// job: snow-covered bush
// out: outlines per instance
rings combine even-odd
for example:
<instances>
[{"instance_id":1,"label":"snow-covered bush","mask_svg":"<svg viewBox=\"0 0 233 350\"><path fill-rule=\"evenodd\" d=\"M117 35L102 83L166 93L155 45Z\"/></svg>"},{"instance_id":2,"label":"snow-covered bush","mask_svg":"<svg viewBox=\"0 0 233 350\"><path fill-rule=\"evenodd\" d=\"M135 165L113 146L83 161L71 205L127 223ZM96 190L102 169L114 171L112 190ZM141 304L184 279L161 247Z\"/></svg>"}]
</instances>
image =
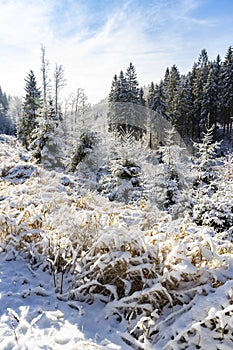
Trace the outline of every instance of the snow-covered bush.
<instances>
[{"instance_id":1,"label":"snow-covered bush","mask_svg":"<svg viewBox=\"0 0 233 350\"><path fill-rule=\"evenodd\" d=\"M98 144L98 136L96 132L88 131L84 131L81 135L79 140L72 153L70 163L68 166L68 171L75 172L76 169L79 163L83 161L86 156L93 151L94 147Z\"/></svg>"},{"instance_id":2,"label":"snow-covered bush","mask_svg":"<svg viewBox=\"0 0 233 350\"><path fill-rule=\"evenodd\" d=\"M103 167L99 169L97 176L98 185L97 186L97 191L103 195L108 196L109 200L116 200L121 201L127 203L132 202L136 202L143 199L143 192L144 188L143 179L143 175L141 167L137 163L123 162L123 160L119 158L109 160L108 164Z\"/></svg>"},{"instance_id":3,"label":"snow-covered bush","mask_svg":"<svg viewBox=\"0 0 233 350\"><path fill-rule=\"evenodd\" d=\"M209 188L213 188L212 183L208 186L204 188L200 188L197 192L195 200L196 202L193 208L193 218L196 223L200 225L206 225L210 226L214 228L219 232L225 231L233 226L233 184L231 174L233 168L231 163L227 161L220 166L222 167L215 167L215 171L218 172L219 180L214 182L215 186L215 192L208 190Z\"/></svg>"},{"instance_id":4,"label":"snow-covered bush","mask_svg":"<svg viewBox=\"0 0 233 350\"><path fill-rule=\"evenodd\" d=\"M198 176L194 185L194 203L192 213L194 221L199 225L207 225L213 227L216 231L221 232L225 231L232 227L233 223L233 203L232 192L233 188L232 183L232 164L231 157L226 158L225 160L216 158L216 150L221 146L219 142L212 143L213 126L212 128L208 128L204 134L202 143L198 144L195 144L198 150L199 156L196 162L196 166L198 171Z\"/></svg>"},{"instance_id":5,"label":"snow-covered bush","mask_svg":"<svg viewBox=\"0 0 233 350\"><path fill-rule=\"evenodd\" d=\"M97 297L107 304L105 317L117 319L121 323L125 318L128 322L128 331L131 335L127 334L126 340L132 344L143 347L148 339L153 343L162 342L164 337L168 343L176 337L178 342L179 324L168 335L161 331L159 319L166 315L168 324L170 319L174 322L176 316L184 313L195 304L195 295L208 295L218 286L222 285L231 276L227 269L232 262L232 258L227 254L223 255L219 245L220 241L212 236L212 231L200 231L197 226L177 221L161 220L160 224L155 226L150 230L143 233L136 227L129 228L118 223L106 229L104 233L94 243L92 248L79 259L79 278L74 284L74 288L66 295L72 299L85 300L92 303ZM198 346L198 336L194 343ZM226 251L231 249L229 244Z\"/></svg>"},{"instance_id":6,"label":"snow-covered bush","mask_svg":"<svg viewBox=\"0 0 233 350\"><path fill-rule=\"evenodd\" d=\"M217 162L216 157L216 153L217 149L219 149L221 142L213 142L213 138L214 124L211 128L206 127L206 132L203 133L203 138L201 143L194 143L194 147L196 148L198 157L196 160L196 166L198 173L198 177L196 180L196 186L210 185L210 183L217 179L218 173L216 170L216 166Z\"/></svg>"},{"instance_id":7,"label":"snow-covered bush","mask_svg":"<svg viewBox=\"0 0 233 350\"><path fill-rule=\"evenodd\" d=\"M190 159L188 150L184 147L183 148L181 142L178 138L178 135L174 127L165 130L164 144L159 146L157 152L159 156L159 164L154 169L154 177L153 188L151 188L152 197L159 209L168 211L175 218L182 216L190 206L190 197L188 193L192 183L192 176L189 172L190 167Z\"/></svg>"},{"instance_id":8,"label":"snow-covered bush","mask_svg":"<svg viewBox=\"0 0 233 350\"><path fill-rule=\"evenodd\" d=\"M60 169L64 168L64 144L62 141L62 132L61 128L57 125L57 121L50 118L40 117L38 127L34 130L32 135L34 140L30 145L31 154L33 159L38 163L42 163L44 167L51 170L56 169Z\"/></svg>"},{"instance_id":9,"label":"snow-covered bush","mask_svg":"<svg viewBox=\"0 0 233 350\"><path fill-rule=\"evenodd\" d=\"M122 129L121 133L112 133L107 140L108 144L108 152L106 155L105 162L102 167L99 168L97 175L97 192L107 197L112 201L114 200L126 203L139 203L143 200L147 200L150 195L147 191L153 171L153 165L149 160L151 153L144 143L135 139L132 132L124 132Z\"/></svg>"},{"instance_id":10,"label":"snow-covered bush","mask_svg":"<svg viewBox=\"0 0 233 350\"><path fill-rule=\"evenodd\" d=\"M3 167L1 170L1 174L0 174L3 180L11 182L16 184L18 183L22 183L24 182L31 177L31 176L36 175L37 169L36 167L30 164L26 164L22 163L22 164L11 165L6 167Z\"/></svg>"}]
</instances>

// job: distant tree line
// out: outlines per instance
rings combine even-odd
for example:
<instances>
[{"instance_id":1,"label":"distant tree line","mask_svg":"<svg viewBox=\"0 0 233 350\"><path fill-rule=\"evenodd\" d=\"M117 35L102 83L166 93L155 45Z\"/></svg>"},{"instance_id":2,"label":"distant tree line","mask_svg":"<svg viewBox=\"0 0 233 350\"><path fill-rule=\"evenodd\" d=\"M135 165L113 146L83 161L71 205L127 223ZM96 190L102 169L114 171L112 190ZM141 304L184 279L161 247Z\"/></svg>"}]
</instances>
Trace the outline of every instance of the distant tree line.
<instances>
[{"instance_id":1,"label":"distant tree line","mask_svg":"<svg viewBox=\"0 0 233 350\"><path fill-rule=\"evenodd\" d=\"M9 117L8 115L9 103L10 98L8 97L7 97L6 93L2 91L1 86L0 89L0 134L14 134L15 130L15 126L13 122Z\"/></svg>"},{"instance_id":2,"label":"distant tree line","mask_svg":"<svg viewBox=\"0 0 233 350\"><path fill-rule=\"evenodd\" d=\"M193 65L192 70L185 75L180 74L179 70L176 65L166 69L164 78L157 84L153 82L149 85L147 93L145 98L143 89L138 87L138 83L135 68L131 62L125 74L121 71L119 76L115 75L112 82L111 90L109 96L109 125L115 124L119 129L121 119L123 114L127 113L124 109L124 103L134 103L139 105L148 107L157 112L168 120L177 130L183 139L190 140L200 140L202 134L206 127L207 123L214 126L214 136L219 127L223 128L223 133L228 135L232 133L233 110L233 49L230 45L223 61L222 61L219 54L214 61L209 60L206 49L202 50L198 59ZM122 127L125 128L126 121Z\"/></svg>"},{"instance_id":3,"label":"distant tree line","mask_svg":"<svg viewBox=\"0 0 233 350\"><path fill-rule=\"evenodd\" d=\"M139 87L135 66L131 62L124 73L121 69L119 75L114 76L108 99L109 106L108 123L110 131L114 130L133 131L137 138L141 138L151 126L154 131L157 127L154 119L149 126L147 116L143 110L148 109L156 112L174 126L184 140L190 140L199 141L205 128L214 125L213 131L214 139L218 128L222 128L224 134L229 136L232 132L233 108L233 49L230 45L223 60L218 56L213 61L209 60L206 49L202 50L197 61L193 65L192 70L185 75L180 73L176 65L166 69L164 77L158 84L153 82L146 88ZM24 147L31 150L36 148L36 156L40 162L40 152L51 135L55 132L62 119L60 93L65 84L64 71L62 65L56 65L52 77L49 68L49 64L45 54L45 47L41 46L41 75L42 87L38 88L34 72L30 71L26 78L25 95L23 101L16 97L7 97L0 87L0 133L16 134ZM72 134L85 125L84 114L88 109L87 98L81 88L74 92L65 103L64 124L67 130Z\"/></svg>"}]
</instances>

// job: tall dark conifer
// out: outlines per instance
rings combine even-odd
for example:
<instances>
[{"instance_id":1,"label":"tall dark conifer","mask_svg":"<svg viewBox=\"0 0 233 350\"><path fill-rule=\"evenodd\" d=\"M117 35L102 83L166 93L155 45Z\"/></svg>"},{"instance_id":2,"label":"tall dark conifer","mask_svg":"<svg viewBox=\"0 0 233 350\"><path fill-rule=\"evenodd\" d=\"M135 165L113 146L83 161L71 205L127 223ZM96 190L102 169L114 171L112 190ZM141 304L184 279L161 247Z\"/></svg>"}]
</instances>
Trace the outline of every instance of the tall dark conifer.
<instances>
[{"instance_id":1,"label":"tall dark conifer","mask_svg":"<svg viewBox=\"0 0 233 350\"><path fill-rule=\"evenodd\" d=\"M109 129L114 130L128 132L126 131L134 132L141 135L146 123L145 118L143 118L138 106L144 106L145 104L144 93L143 88L139 89L138 84L136 71L134 66L131 62L125 73L121 70L118 78L115 74L112 83L111 90L109 96L109 111L108 115Z\"/></svg>"},{"instance_id":2,"label":"tall dark conifer","mask_svg":"<svg viewBox=\"0 0 233 350\"><path fill-rule=\"evenodd\" d=\"M207 79L207 81L203 89L202 115L202 119L207 125L207 119L210 124L210 125L214 125L214 132L216 131L217 123L218 112L219 100L219 86L218 71L218 67L215 66L215 63L211 63Z\"/></svg>"},{"instance_id":3,"label":"tall dark conifer","mask_svg":"<svg viewBox=\"0 0 233 350\"><path fill-rule=\"evenodd\" d=\"M167 111L167 115L170 122L174 125L176 125L176 113L175 113L177 101L177 94L179 89L180 83L180 76L179 71L176 65L173 65L170 70L168 76L168 69L165 74L164 84L166 97Z\"/></svg>"},{"instance_id":4,"label":"tall dark conifer","mask_svg":"<svg viewBox=\"0 0 233 350\"><path fill-rule=\"evenodd\" d=\"M139 91L136 71L134 66L131 62L129 66L127 69L125 74L127 85L127 102L138 103L139 103L140 100L139 95Z\"/></svg>"},{"instance_id":5,"label":"tall dark conifer","mask_svg":"<svg viewBox=\"0 0 233 350\"><path fill-rule=\"evenodd\" d=\"M25 80L26 84L25 89L26 93L23 105L22 116L19 121L17 127L17 132L18 138L26 149L29 149L30 145L33 140L33 132L36 128L38 124L37 120L38 110L42 107L41 94L40 90L37 86L36 78L32 69Z\"/></svg>"},{"instance_id":6,"label":"tall dark conifer","mask_svg":"<svg viewBox=\"0 0 233 350\"><path fill-rule=\"evenodd\" d=\"M223 122L224 132L227 131L227 133L231 132L232 128L233 110L233 48L230 46L228 49L227 53L223 62L222 75L222 83L223 81L222 90L222 102L224 107L223 116Z\"/></svg>"}]
</instances>

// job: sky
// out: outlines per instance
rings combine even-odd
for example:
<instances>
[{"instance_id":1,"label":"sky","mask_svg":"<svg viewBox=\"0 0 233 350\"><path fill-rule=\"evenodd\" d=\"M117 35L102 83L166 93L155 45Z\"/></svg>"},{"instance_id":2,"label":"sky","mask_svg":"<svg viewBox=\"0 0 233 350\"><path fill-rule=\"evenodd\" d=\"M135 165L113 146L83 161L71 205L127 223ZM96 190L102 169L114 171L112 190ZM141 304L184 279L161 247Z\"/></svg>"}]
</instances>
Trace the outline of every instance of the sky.
<instances>
[{"instance_id":1,"label":"sky","mask_svg":"<svg viewBox=\"0 0 233 350\"><path fill-rule=\"evenodd\" d=\"M229 46L233 44L233 0L225 0L115 0L0 0L0 85L3 91L11 95L24 96L25 78L31 69L36 75L39 87L41 83L41 45L45 46L50 69L51 79L56 63L64 67L67 84L63 92L67 95L79 88L83 88L91 103L96 103L108 95L114 75L126 70L131 61L135 66L140 86L147 86L151 81L158 82L163 78L166 68L176 64L182 74L186 74L197 60L202 49L206 49L210 59L215 59L218 53L223 60Z\"/></svg>"}]
</instances>

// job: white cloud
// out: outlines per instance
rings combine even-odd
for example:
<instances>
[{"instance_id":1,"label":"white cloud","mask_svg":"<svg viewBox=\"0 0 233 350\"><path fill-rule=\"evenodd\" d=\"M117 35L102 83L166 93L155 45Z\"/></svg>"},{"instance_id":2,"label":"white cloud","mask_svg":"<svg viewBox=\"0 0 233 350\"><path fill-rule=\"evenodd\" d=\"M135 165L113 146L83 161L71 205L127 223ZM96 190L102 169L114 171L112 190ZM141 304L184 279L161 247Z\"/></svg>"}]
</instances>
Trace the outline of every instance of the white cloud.
<instances>
[{"instance_id":1,"label":"white cloud","mask_svg":"<svg viewBox=\"0 0 233 350\"><path fill-rule=\"evenodd\" d=\"M109 91L113 75L126 68L131 60L135 64L140 85L148 84L153 80L157 82L163 75L167 66L182 64L183 69L191 68L193 61L197 57L205 42L201 37L195 38L196 28L205 28L214 23L213 19L200 19L192 16L192 11L197 8L201 2L197 0L180 0L176 1L166 0L149 1L140 3L136 6L136 1L129 1L114 7L110 10L105 10L103 14L90 12L84 2L72 0L63 1L49 0L0 0L0 55L1 59L0 72L0 84L5 92L12 94L23 94L24 78L30 69L34 70L40 81L40 46L42 42L46 47L47 57L51 64L51 71L56 61L64 66L67 80L67 92L80 87L84 88L91 101L96 102L107 95ZM211 43L214 44L214 38Z\"/></svg>"},{"instance_id":2,"label":"white cloud","mask_svg":"<svg viewBox=\"0 0 233 350\"><path fill-rule=\"evenodd\" d=\"M0 1L0 40L1 44L0 49L0 56L3 61L0 68L0 83L5 91L8 93L19 94L23 93L24 80L25 76L34 65L37 59L38 46L46 40L53 41L53 35L49 25L49 19L47 15L50 7L47 7L47 12L41 1L35 2L15 0L15 1Z\"/></svg>"}]
</instances>

